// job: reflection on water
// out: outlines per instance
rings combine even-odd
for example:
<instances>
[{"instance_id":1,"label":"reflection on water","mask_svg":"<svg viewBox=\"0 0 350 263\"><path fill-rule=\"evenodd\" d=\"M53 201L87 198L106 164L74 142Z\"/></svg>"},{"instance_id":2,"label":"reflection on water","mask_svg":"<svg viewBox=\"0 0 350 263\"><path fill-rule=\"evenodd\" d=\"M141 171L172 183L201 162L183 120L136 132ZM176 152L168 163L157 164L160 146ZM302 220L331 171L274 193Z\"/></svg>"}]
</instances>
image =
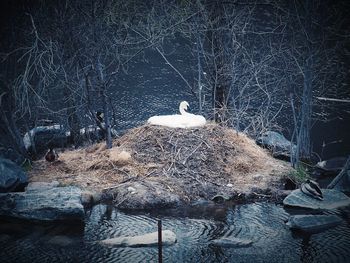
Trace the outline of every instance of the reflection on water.
<instances>
[{"instance_id":1,"label":"reflection on water","mask_svg":"<svg viewBox=\"0 0 350 263\"><path fill-rule=\"evenodd\" d=\"M163 262L347 262L347 258L350 254L350 209L346 209L328 212L343 217L343 223L335 228L330 229L324 232L312 235L291 232L284 223L288 218L290 211L286 211L283 207L265 203L256 204L240 205L227 207L215 206L202 206L170 211L154 212L140 214L120 212L108 206L102 205L95 206L87 215L87 223L83 232L75 231L76 227L66 226L27 226L19 224L10 226L2 223L0 229L0 262L157 262L157 247L137 248L105 247L95 242L99 240L124 235L137 235L157 231L157 218L161 218L163 223L163 229L169 229L176 233L178 241L175 245L163 248ZM253 240L253 246L240 248L221 248L209 244L211 240L223 237L233 237Z\"/></svg>"}]
</instances>

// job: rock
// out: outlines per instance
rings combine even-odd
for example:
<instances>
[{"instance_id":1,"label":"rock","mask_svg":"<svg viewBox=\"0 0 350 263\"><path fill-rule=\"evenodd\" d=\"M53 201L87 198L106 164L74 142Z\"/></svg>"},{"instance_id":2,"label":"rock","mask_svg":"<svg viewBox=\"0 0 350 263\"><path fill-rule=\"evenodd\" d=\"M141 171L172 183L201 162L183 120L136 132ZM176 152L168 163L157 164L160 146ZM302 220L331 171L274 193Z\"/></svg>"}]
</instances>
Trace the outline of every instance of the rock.
<instances>
[{"instance_id":1,"label":"rock","mask_svg":"<svg viewBox=\"0 0 350 263\"><path fill-rule=\"evenodd\" d=\"M152 232L154 233L149 233L144 235L134 236L128 237L130 236L124 236L115 238L107 239L100 241L102 244L115 246L132 247L156 246L158 245L158 232ZM164 246L168 245L172 245L176 243L176 234L173 232L169 230L163 230L162 233L162 243Z\"/></svg>"},{"instance_id":2,"label":"rock","mask_svg":"<svg viewBox=\"0 0 350 263\"><path fill-rule=\"evenodd\" d=\"M81 190L76 187L55 187L44 189L39 187L37 188L31 188L30 191L24 192L0 194L0 216L31 220L46 221L53 221L57 220L64 221L84 221L84 209L81 200Z\"/></svg>"},{"instance_id":3,"label":"rock","mask_svg":"<svg viewBox=\"0 0 350 263\"><path fill-rule=\"evenodd\" d=\"M288 140L281 134L277 132L272 131L268 131L264 133L256 140L257 144L263 147L267 148L272 151L274 157L285 158L290 156L291 146L291 142ZM296 147L293 143L292 149L296 149Z\"/></svg>"},{"instance_id":4,"label":"rock","mask_svg":"<svg viewBox=\"0 0 350 263\"><path fill-rule=\"evenodd\" d=\"M337 216L333 215L295 215L290 217L287 223L286 223L289 228L304 231L310 233L315 233L323 231L335 226L339 225L342 221L342 219Z\"/></svg>"},{"instance_id":5,"label":"rock","mask_svg":"<svg viewBox=\"0 0 350 263\"><path fill-rule=\"evenodd\" d=\"M12 161L18 165L22 165L25 161L25 158L18 152L11 148L5 147L0 147L0 158L8 159Z\"/></svg>"},{"instance_id":6,"label":"rock","mask_svg":"<svg viewBox=\"0 0 350 263\"><path fill-rule=\"evenodd\" d=\"M20 190L26 186L28 182L28 179L26 174L22 169L22 168L13 162L7 159L1 158L0 159L0 193L8 192L16 190Z\"/></svg>"},{"instance_id":7,"label":"rock","mask_svg":"<svg viewBox=\"0 0 350 263\"><path fill-rule=\"evenodd\" d=\"M62 125L56 124L49 126L39 126L32 129L24 135L23 141L26 148L28 152L34 153L34 149L37 152L43 152L47 150L49 146L56 148L66 146L68 143L69 132L65 131Z\"/></svg>"},{"instance_id":8,"label":"rock","mask_svg":"<svg viewBox=\"0 0 350 263\"><path fill-rule=\"evenodd\" d=\"M250 246L253 242L252 240L235 238L236 237L231 237L227 238L222 238L213 240L209 243L212 245L223 247L236 247L234 248L246 247Z\"/></svg>"},{"instance_id":9,"label":"rock","mask_svg":"<svg viewBox=\"0 0 350 263\"><path fill-rule=\"evenodd\" d=\"M107 199L112 199L116 206L121 209L127 209L138 210L149 209L158 208L156 209L165 208L177 207L180 203L180 197L170 192L166 189L159 183L150 181L148 182L139 181L137 182L132 182L124 183L112 189L108 190L104 192L104 197Z\"/></svg>"},{"instance_id":10,"label":"rock","mask_svg":"<svg viewBox=\"0 0 350 263\"><path fill-rule=\"evenodd\" d=\"M316 168L320 169L324 171L328 174L338 174L344 166L347 160L347 158L345 157L335 157L330 159L321 161L316 164Z\"/></svg>"},{"instance_id":11,"label":"rock","mask_svg":"<svg viewBox=\"0 0 350 263\"><path fill-rule=\"evenodd\" d=\"M32 129L24 135L23 141L26 149L29 153L34 153L34 149L38 153L46 151L50 146L54 148L61 148L68 145L70 138L71 134L69 130L64 129L63 125L56 124L54 125L42 126L38 126ZM79 130L80 136L85 140L94 141L92 142L98 141L104 138L104 131L94 125L90 125L87 127ZM117 136L116 130L112 128L111 131L113 137Z\"/></svg>"},{"instance_id":12,"label":"rock","mask_svg":"<svg viewBox=\"0 0 350 263\"><path fill-rule=\"evenodd\" d=\"M40 191L49 189L60 186L58 181L53 181L51 182L33 182L29 183L25 189L26 192L35 191Z\"/></svg>"},{"instance_id":13,"label":"rock","mask_svg":"<svg viewBox=\"0 0 350 263\"><path fill-rule=\"evenodd\" d=\"M314 209L333 209L341 207L350 205L350 198L341 192L336 190L330 189L322 189L323 196L323 200L319 200L311 197L302 193L300 189L298 189L293 191L283 200L283 204L286 206Z\"/></svg>"}]
</instances>

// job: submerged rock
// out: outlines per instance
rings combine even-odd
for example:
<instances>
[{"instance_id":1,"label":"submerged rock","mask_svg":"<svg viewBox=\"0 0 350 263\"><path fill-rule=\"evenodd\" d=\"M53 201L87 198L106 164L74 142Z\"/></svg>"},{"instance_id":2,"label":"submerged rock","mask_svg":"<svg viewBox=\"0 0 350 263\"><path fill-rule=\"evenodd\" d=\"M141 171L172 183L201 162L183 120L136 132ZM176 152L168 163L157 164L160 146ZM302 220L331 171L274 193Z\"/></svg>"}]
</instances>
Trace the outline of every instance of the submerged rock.
<instances>
[{"instance_id":1,"label":"submerged rock","mask_svg":"<svg viewBox=\"0 0 350 263\"><path fill-rule=\"evenodd\" d=\"M336 190L330 189L322 189L323 196L323 200L319 200L306 195L299 189L293 191L283 200L283 204L287 206L315 209L333 209L341 207L350 205L350 198L341 192Z\"/></svg>"},{"instance_id":2,"label":"submerged rock","mask_svg":"<svg viewBox=\"0 0 350 263\"><path fill-rule=\"evenodd\" d=\"M250 246L253 242L252 240L235 238L236 237L230 237L228 238L222 238L213 240L209 243L212 245L223 247L235 247L237 248L242 247L246 247Z\"/></svg>"},{"instance_id":3,"label":"submerged rock","mask_svg":"<svg viewBox=\"0 0 350 263\"><path fill-rule=\"evenodd\" d=\"M310 233L315 233L323 231L335 226L339 225L342 221L342 219L334 215L294 215L296 216L291 216L286 224L290 227L288 228L304 231Z\"/></svg>"},{"instance_id":4,"label":"submerged rock","mask_svg":"<svg viewBox=\"0 0 350 263\"><path fill-rule=\"evenodd\" d=\"M166 189L159 183L150 181L150 182L139 181L139 182L124 183L112 189L105 191L104 195L106 199L113 199L113 201L118 208L123 209L141 210L145 209L162 208L169 208L178 206L180 204L180 200L179 196L170 192Z\"/></svg>"},{"instance_id":5,"label":"submerged rock","mask_svg":"<svg viewBox=\"0 0 350 263\"><path fill-rule=\"evenodd\" d=\"M84 209L81 200L81 190L76 187L61 187L43 188L37 187L39 188L30 188L30 191L4 194L0 194L0 216L31 220L48 221L53 221L57 220L64 221L84 221Z\"/></svg>"},{"instance_id":6,"label":"submerged rock","mask_svg":"<svg viewBox=\"0 0 350 263\"><path fill-rule=\"evenodd\" d=\"M115 238L107 239L100 241L102 244L115 246L132 247L154 246L158 246L158 232L154 232L146 234L137 236L123 236ZM176 243L176 234L173 232L169 230L163 230L162 233L162 244L165 245L171 245Z\"/></svg>"},{"instance_id":7,"label":"submerged rock","mask_svg":"<svg viewBox=\"0 0 350 263\"><path fill-rule=\"evenodd\" d=\"M26 173L22 170L22 168L15 163L7 159L1 158L0 159L0 193L8 192L16 190L20 188L24 188L28 181Z\"/></svg>"},{"instance_id":8,"label":"submerged rock","mask_svg":"<svg viewBox=\"0 0 350 263\"><path fill-rule=\"evenodd\" d=\"M56 235L47 241L47 243L53 245L57 246L66 247L71 246L74 242L75 241L71 238L67 236L61 235Z\"/></svg>"},{"instance_id":9,"label":"submerged rock","mask_svg":"<svg viewBox=\"0 0 350 263\"><path fill-rule=\"evenodd\" d=\"M345 157L335 157L330 159L321 161L316 164L316 168L318 168L330 174L335 174L339 173L344 166L347 160L347 158Z\"/></svg>"}]
</instances>

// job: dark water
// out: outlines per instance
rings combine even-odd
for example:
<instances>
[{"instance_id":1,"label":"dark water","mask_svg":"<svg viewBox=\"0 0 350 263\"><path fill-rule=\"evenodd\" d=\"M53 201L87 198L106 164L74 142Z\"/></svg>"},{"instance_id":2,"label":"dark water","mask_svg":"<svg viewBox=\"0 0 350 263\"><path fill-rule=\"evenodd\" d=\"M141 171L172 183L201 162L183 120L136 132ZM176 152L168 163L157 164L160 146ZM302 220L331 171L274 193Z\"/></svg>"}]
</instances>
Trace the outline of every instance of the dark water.
<instances>
[{"instance_id":1,"label":"dark water","mask_svg":"<svg viewBox=\"0 0 350 263\"><path fill-rule=\"evenodd\" d=\"M284 224L290 214L283 207L265 203L241 205L228 207L197 208L170 214L165 213L135 214L127 214L101 205L95 206L89 214L85 228L80 234L76 228L67 226L34 226L29 227L21 224L10 227L2 224L0 235L0 262L157 262L157 247L137 248L129 248L107 247L98 244L94 241L125 235L139 235L157 230L157 218L161 218L163 223L163 229L169 229L176 233L178 242L173 246L163 247L163 262L312 262L347 262L350 252L350 208L328 212L344 218L342 224L336 227L317 234L309 235L291 232ZM209 241L221 237L233 237L253 240L253 246L242 248L221 248L210 245Z\"/></svg>"}]
</instances>

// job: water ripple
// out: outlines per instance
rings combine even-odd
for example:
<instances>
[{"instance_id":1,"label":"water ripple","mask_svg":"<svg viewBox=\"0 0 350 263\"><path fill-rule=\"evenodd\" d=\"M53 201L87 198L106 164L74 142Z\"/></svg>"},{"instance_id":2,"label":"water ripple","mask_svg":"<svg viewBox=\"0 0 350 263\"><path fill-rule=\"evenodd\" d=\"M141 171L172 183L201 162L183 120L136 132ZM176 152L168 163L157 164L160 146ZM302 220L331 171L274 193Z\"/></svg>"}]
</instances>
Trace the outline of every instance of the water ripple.
<instances>
[{"instance_id":1,"label":"water ripple","mask_svg":"<svg viewBox=\"0 0 350 263\"><path fill-rule=\"evenodd\" d=\"M102 205L95 206L90 213L82 236L64 236L61 243L51 241L58 235L62 235L61 230L56 228L48 228L16 231L16 233L0 233L0 254L1 262L126 262L157 262L158 251L156 247L137 248L117 247L104 246L98 243L99 240L121 236L134 236L156 231L158 218L162 219L163 229L168 229L176 233L178 242L171 246L163 248L163 254L164 262L328 262L346 262L350 253L350 209L337 210L325 212L327 214L334 214L344 219L341 225L317 234L311 235L292 232L284 223L290 215L282 207L266 203L250 204L233 206L226 208L213 208L213 215L220 209L220 216L206 217L201 216L202 211L210 215L210 208L203 210L181 213L189 216L178 216L174 214L133 214L121 212L110 207ZM251 246L242 248L224 248L210 245L211 240L225 237L228 238L232 237L254 241Z\"/></svg>"}]
</instances>

